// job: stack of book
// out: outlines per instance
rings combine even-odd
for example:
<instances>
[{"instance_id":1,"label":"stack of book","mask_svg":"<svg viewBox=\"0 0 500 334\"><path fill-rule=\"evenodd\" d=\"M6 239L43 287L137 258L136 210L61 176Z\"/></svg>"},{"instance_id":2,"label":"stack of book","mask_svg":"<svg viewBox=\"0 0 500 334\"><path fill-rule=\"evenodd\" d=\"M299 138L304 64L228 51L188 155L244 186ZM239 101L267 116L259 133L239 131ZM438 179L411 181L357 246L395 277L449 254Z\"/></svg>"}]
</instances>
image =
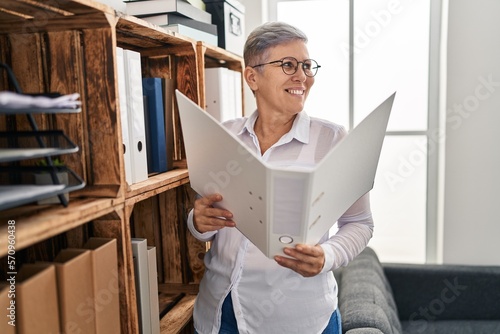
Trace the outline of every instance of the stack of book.
<instances>
[{"instance_id":1,"label":"stack of book","mask_svg":"<svg viewBox=\"0 0 500 334\"><path fill-rule=\"evenodd\" d=\"M127 14L139 17L147 21L184 36L213 45L218 45L217 26L212 23L212 16L201 8L197 7L186 1L180 0L133 0L126 2L126 10Z\"/></svg>"}]
</instances>

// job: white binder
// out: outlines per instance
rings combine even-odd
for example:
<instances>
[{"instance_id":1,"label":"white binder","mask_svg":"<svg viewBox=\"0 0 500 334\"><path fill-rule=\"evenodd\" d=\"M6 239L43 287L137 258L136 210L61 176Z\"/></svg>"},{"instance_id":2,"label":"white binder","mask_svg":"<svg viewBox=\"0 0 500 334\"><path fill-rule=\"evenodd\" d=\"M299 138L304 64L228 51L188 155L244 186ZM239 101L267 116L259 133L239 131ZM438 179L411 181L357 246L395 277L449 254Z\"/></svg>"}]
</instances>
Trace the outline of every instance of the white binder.
<instances>
[{"instance_id":1,"label":"white binder","mask_svg":"<svg viewBox=\"0 0 500 334\"><path fill-rule=\"evenodd\" d=\"M140 53L130 50L124 50L124 55L127 92L128 121L131 146L132 184L148 179L146 140L144 112L144 103L142 85L142 78Z\"/></svg>"},{"instance_id":2,"label":"white binder","mask_svg":"<svg viewBox=\"0 0 500 334\"><path fill-rule=\"evenodd\" d=\"M221 67L216 68L209 68L205 69L205 75L206 87L205 91L206 103L206 111L219 121L222 122L242 116L242 81L240 72Z\"/></svg>"},{"instance_id":3,"label":"white binder","mask_svg":"<svg viewBox=\"0 0 500 334\"><path fill-rule=\"evenodd\" d=\"M232 212L237 228L269 258L281 253L284 246L292 247L299 243L315 245L352 204L373 187L376 170L395 93L383 102L340 142L312 169L288 168L279 168L268 165L210 115L199 107L180 92L176 91L183 134L191 187L202 196L218 192L224 197L217 205Z\"/></svg>"},{"instance_id":4,"label":"white binder","mask_svg":"<svg viewBox=\"0 0 500 334\"><path fill-rule=\"evenodd\" d=\"M158 282L157 274L156 251L156 247L151 246L147 246L148 264L149 283L150 305L150 314L151 330L151 334L160 334L160 316L159 305Z\"/></svg>"},{"instance_id":5,"label":"white binder","mask_svg":"<svg viewBox=\"0 0 500 334\"><path fill-rule=\"evenodd\" d=\"M134 268L136 292L136 297L138 309L140 332L141 334L152 333L150 294L150 289L149 274L148 261L147 240L143 238L131 238L132 247Z\"/></svg>"},{"instance_id":6,"label":"white binder","mask_svg":"<svg viewBox=\"0 0 500 334\"><path fill-rule=\"evenodd\" d=\"M231 96L232 80L230 83L229 72L228 68L219 67L217 68L209 68L205 69L205 77L206 87L205 91L206 103L206 111L212 115L216 119L221 122L235 118L230 116L233 111L232 105L233 97Z\"/></svg>"},{"instance_id":7,"label":"white binder","mask_svg":"<svg viewBox=\"0 0 500 334\"><path fill-rule=\"evenodd\" d=\"M124 59L124 50L119 47L116 48L117 70L118 91L119 97L119 103L120 113L122 132L122 138L124 153L124 161L125 175L126 181L130 186L133 182L132 177L131 150L131 145L129 131L128 113L127 100L127 94L126 79Z\"/></svg>"}]
</instances>

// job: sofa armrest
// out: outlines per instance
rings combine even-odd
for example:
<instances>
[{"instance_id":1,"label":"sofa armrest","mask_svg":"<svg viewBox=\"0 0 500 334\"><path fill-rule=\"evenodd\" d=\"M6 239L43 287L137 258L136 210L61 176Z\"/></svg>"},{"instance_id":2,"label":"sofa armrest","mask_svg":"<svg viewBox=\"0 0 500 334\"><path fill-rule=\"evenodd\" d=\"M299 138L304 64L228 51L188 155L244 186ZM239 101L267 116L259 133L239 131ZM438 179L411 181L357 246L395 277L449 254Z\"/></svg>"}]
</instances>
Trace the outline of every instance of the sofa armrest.
<instances>
[{"instance_id":1,"label":"sofa armrest","mask_svg":"<svg viewBox=\"0 0 500 334\"><path fill-rule=\"evenodd\" d=\"M384 272L391 286L397 307L400 320L407 321L428 320L500 320L500 314L498 310L500 297L500 267L444 265L383 264Z\"/></svg>"},{"instance_id":2,"label":"sofa armrest","mask_svg":"<svg viewBox=\"0 0 500 334\"><path fill-rule=\"evenodd\" d=\"M355 328L357 329L352 329L346 332L345 334L384 334L383 332L378 329L374 328Z\"/></svg>"}]
</instances>

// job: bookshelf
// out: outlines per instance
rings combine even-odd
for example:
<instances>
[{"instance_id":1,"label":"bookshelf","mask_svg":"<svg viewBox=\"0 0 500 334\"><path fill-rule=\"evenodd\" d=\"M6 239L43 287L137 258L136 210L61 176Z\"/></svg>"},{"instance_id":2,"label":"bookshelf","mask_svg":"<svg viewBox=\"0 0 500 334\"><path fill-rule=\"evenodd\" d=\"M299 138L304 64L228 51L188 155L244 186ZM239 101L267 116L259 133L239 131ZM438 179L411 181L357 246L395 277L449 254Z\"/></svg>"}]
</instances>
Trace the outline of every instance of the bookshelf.
<instances>
[{"instance_id":1,"label":"bookshelf","mask_svg":"<svg viewBox=\"0 0 500 334\"><path fill-rule=\"evenodd\" d=\"M80 93L82 104L81 112L77 114L37 114L33 115L41 130L61 130L80 148L77 152L65 155L65 163L86 182L85 188L72 192L68 206L30 204L0 211L0 269L5 265L7 252L7 222L14 219L16 228L17 265L39 260L53 260L57 251L66 247L82 247L91 236L117 239L121 333L139 333L131 243L131 237L146 237L157 249L158 259L159 290L169 299L177 301L161 319L161 333L190 333L190 323L194 301L203 272L203 257L207 246L195 240L189 233L185 225L186 214L192 204L193 194L190 188L181 132L175 109L173 120L173 144L168 153L173 161L174 169L149 177L146 181L129 185L125 181L115 50L116 46L140 52L143 75L173 79L175 87L201 106L205 104L204 68L221 66L243 71L242 59L222 49L175 34L137 18L120 13L105 5L89 0L48 1L44 0L2 0L0 7L0 60L11 67L24 92L37 93L43 92ZM18 115L0 115L0 131L24 131L30 129L27 121ZM0 76L0 90L11 89L5 76ZM20 165L31 165L31 161L21 161Z\"/></svg>"}]
</instances>

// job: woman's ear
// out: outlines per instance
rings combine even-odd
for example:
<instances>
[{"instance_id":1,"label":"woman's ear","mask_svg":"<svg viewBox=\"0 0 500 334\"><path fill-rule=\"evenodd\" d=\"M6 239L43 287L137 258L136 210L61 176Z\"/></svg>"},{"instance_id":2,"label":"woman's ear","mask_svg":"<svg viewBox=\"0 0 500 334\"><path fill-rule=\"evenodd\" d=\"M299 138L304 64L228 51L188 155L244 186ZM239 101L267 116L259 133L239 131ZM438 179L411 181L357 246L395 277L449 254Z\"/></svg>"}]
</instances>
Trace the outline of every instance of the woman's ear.
<instances>
[{"instance_id":1,"label":"woman's ear","mask_svg":"<svg viewBox=\"0 0 500 334\"><path fill-rule=\"evenodd\" d=\"M252 91L256 91L258 89L257 80L257 74L255 69L249 66L247 66L244 70L243 74L246 81L249 87Z\"/></svg>"}]
</instances>

